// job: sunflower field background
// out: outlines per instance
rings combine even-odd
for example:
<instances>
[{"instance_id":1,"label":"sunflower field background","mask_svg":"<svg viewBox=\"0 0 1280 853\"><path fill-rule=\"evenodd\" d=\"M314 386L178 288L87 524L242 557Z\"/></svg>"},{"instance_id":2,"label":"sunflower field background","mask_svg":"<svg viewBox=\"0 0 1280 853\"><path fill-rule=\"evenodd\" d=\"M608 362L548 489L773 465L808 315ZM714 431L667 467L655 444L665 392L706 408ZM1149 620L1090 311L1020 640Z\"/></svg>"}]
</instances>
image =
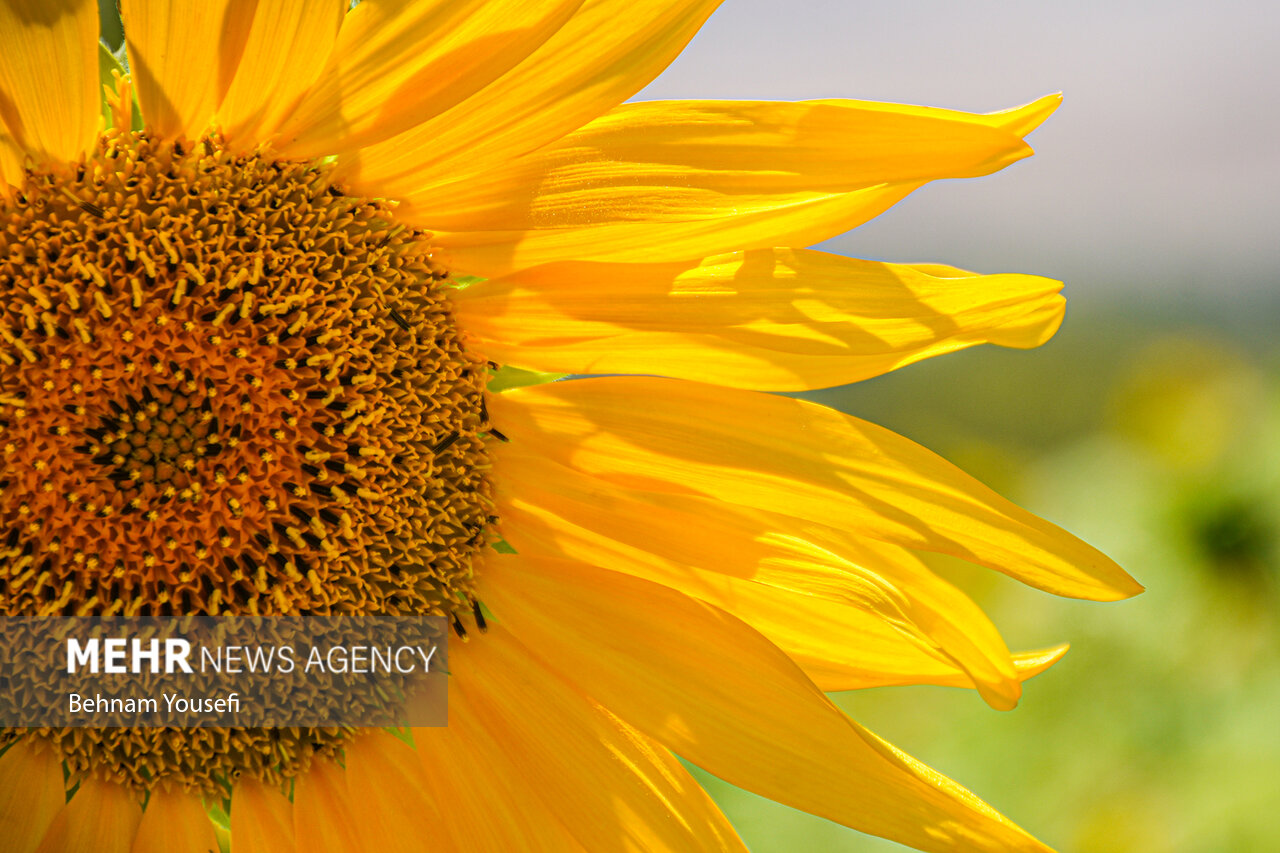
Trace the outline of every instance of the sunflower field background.
<instances>
[{"instance_id":1,"label":"sunflower field background","mask_svg":"<svg viewBox=\"0 0 1280 853\"><path fill-rule=\"evenodd\" d=\"M1202 853L1280 849L1280 796L1275 781L1280 755L1280 350L1274 328L1280 313L1273 235L1277 203L1260 190L1280 177L1266 118L1240 112L1273 85L1261 44L1276 21L1253 20L1244 3L1228 3L1213 14L1174 2L1156 20L1134 2L1107 4L1108 11L1063 10L1059 4L876 2L846 4L811 0L813 18L778 0L740 0L721 9L674 67L641 96L806 98L846 94L969 109L995 108L1062 88L1067 106L1032 140L1041 155L1016 167L1020 175L925 189L877 221L823 249L892 261L949 261L975 270L1036 272L1067 281L1068 318L1055 340L1029 353L983 348L924 362L875 380L809 395L820 402L880 423L941 453L1015 501L1076 533L1112 556L1148 588L1138 599L1111 605L1058 602L992 572L938 564L988 611L1013 648L1040 648L1071 638L1072 651L1032 684L1015 713L996 713L969 692L942 688L889 688L840 695L837 702L872 730L965 784L1061 850ZM756 853L901 849L735 789L695 770ZM104 32L112 33L113 3L103 0Z\"/></svg>"}]
</instances>

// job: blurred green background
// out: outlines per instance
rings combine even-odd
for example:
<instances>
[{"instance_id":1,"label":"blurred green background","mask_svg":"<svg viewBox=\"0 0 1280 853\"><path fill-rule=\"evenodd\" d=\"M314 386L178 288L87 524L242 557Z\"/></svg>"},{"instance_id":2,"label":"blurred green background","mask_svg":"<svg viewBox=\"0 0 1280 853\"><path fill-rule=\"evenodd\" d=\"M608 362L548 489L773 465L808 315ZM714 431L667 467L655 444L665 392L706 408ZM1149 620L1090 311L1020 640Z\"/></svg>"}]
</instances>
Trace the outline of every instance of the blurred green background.
<instances>
[{"instance_id":1,"label":"blurred green background","mask_svg":"<svg viewBox=\"0 0 1280 853\"><path fill-rule=\"evenodd\" d=\"M1272 329L1280 301L1260 296L1236 302L1226 312L1209 300L1166 306L1095 293L1069 300L1068 318L1057 338L1035 352L977 349L923 363L859 385L813 395L829 404L886 425L942 453L1008 496L1102 548L1145 584L1148 592L1127 602L1102 604L1056 599L991 572L958 563L938 566L984 606L1013 649L1037 648L1068 640L1073 648L1060 663L1029 683L1020 706L1007 714L988 709L974 693L945 688L886 688L840 694L837 703L875 732L964 784L1058 850L1094 853L1234 853L1280 849L1280 441L1280 352ZM755 853L903 850L740 791L702 777Z\"/></svg>"},{"instance_id":2,"label":"blurred green background","mask_svg":"<svg viewBox=\"0 0 1280 853\"><path fill-rule=\"evenodd\" d=\"M1248 106L1275 101L1274 8L1232 0L1216 7L1175 0L1154 15L1138 0L1074 6L1032 2L808 2L802 10L781 0L739 0L718 12L682 58L639 97L865 97L983 110L1011 106L1061 88L1067 106L1031 139L1041 155L987 180L930 186L878 220L823 247L861 257L955 263L985 272L1024 271L1065 279L1069 308L1065 327L1051 343L1030 353L986 347L935 359L859 385L812 394L812 398L892 428L943 454L1009 497L1105 550L1148 587L1135 600L1105 605L1057 599L964 564L937 564L985 607L1014 650L1072 642L1066 659L1028 684L1020 707L1006 714L988 709L975 693L943 688L887 688L838 695L836 701L872 730L974 790L1014 820L1065 853L1223 853L1280 850L1280 350L1278 341L1276 113ZM903 850L740 791L697 771L755 853Z\"/></svg>"}]
</instances>

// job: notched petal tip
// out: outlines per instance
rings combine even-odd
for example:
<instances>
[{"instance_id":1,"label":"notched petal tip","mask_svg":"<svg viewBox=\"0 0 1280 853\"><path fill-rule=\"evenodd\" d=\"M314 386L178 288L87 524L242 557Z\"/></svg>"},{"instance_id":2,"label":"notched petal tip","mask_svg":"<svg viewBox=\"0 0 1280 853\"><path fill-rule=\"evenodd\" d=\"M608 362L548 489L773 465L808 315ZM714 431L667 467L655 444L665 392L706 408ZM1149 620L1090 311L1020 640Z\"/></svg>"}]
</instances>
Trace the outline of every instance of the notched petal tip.
<instances>
[{"instance_id":1,"label":"notched petal tip","mask_svg":"<svg viewBox=\"0 0 1280 853\"><path fill-rule=\"evenodd\" d=\"M1011 658L1017 677L1010 682L985 683L975 680L975 685L981 697L991 708L1001 711L1009 711L1015 709L1022 697L1022 685L1031 678L1043 672L1063 658L1070 647L1069 643L1063 643L1049 648L1011 654Z\"/></svg>"},{"instance_id":2,"label":"notched petal tip","mask_svg":"<svg viewBox=\"0 0 1280 853\"><path fill-rule=\"evenodd\" d=\"M1057 109L1063 101L1063 93L1057 92L1040 98L1021 106L988 114L998 126L1024 137L1040 127Z\"/></svg>"},{"instance_id":3,"label":"notched petal tip","mask_svg":"<svg viewBox=\"0 0 1280 853\"><path fill-rule=\"evenodd\" d=\"M1013 653L1012 659L1020 680L1024 682L1048 669L1062 659L1070 648L1070 643L1064 643L1044 649Z\"/></svg>"}]
</instances>

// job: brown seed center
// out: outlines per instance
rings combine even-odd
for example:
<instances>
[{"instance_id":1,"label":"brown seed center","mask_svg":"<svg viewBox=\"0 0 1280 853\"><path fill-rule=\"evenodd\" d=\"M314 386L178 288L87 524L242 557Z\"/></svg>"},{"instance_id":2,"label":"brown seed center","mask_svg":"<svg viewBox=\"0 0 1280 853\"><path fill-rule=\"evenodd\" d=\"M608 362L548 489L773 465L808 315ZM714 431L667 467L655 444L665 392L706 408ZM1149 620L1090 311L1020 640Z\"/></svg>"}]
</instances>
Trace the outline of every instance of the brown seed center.
<instances>
[{"instance_id":1,"label":"brown seed center","mask_svg":"<svg viewBox=\"0 0 1280 853\"><path fill-rule=\"evenodd\" d=\"M323 163L279 161L264 152L237 155L211 137L197 143L155 141L142 134L108 131L84 163L30 172L22 190L0 206L0 554L0 615L171 618L193 613L262 615L338 610L452 616L472 610L472 558L493 536L485 447L484 365L465 352L449 311L447 280L420 234L397 223L387 204L345 196ZM179 757L192 736L172 733L168 758L153 768L136 756L155 732L76 737L48 733L67 747L69 764L141 785L167 771L204 786L238 768L270 777L300 766L323 738L229 734L240 745L187 762ZM254 759L245 743L272 744Z\"/></svg>"}]
</instances>

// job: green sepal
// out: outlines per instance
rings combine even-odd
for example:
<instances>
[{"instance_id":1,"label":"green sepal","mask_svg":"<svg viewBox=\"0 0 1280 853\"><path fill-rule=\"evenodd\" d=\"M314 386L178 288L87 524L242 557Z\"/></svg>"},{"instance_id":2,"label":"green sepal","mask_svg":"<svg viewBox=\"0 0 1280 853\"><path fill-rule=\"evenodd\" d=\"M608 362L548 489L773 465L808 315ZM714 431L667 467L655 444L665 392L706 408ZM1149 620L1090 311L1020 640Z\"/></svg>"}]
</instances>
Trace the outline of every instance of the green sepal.
<instances>
[{"instance_id":1,"label":"green sepal","mask_svg":"<svg viewBox=\"0 0 1280 853\"><path fill-rule=\"evenodd\" d=\"M416 745L412 730L408 727L384 727L384 731L389 733L406 744L410 747L416 749Z\"/></svg>"},{"instance_id":2,"label":"green sepal","mask_svg":"<svg viewBox=\"0 0 1280 853\"><path fill-rule=\"evenodd\" d=\"M107 90L116 87L114 73L124 76L129 73L126 48L123 44L118 51L112 51L108 45L100 40L98 53L101 90L100 95L100 109L106 127L112 127L113 114L106 97ZM135 92L133 96L131 131L141 131L143 127L142 116Z\"/></svg>"},{"instance_id":3,"label":"green sepal","mask_svg":"<svg viewBox=\"0 0 1280 853\"><path fill-rule=\"evenodd\" d=\"M124 68L116 56L105 43L100 41L98 55L101 88L100 95L100 109L106 127L112 126L112 111L106 97L107 88L114 86L113 72L118 72L122 75L126 73Z\"/></svg>"},{"instance_id":4,"label":"green sepal","mask_svg":"<svg viewBox=\"0 0 1280 853\"><path fill-rule=\"evenodd\" d=\"M490 393L500 393L510 389L542 384L559 380L568 375L563 373L545 373L509 366L502 366L494 372L487 386Z\"/></svg>"},{"instance_id":5,"label":"green sepal","mask_svg":"<svg viewBox=\"0 0 1280 853\"><path fill-rule=\"evenodd\" d=\"M213 825L215 837L219 846L219 853L230 853L230 825L229 802L219 802L212 805L206 805L206 811Z\"/></svg>"}]
</instances>

